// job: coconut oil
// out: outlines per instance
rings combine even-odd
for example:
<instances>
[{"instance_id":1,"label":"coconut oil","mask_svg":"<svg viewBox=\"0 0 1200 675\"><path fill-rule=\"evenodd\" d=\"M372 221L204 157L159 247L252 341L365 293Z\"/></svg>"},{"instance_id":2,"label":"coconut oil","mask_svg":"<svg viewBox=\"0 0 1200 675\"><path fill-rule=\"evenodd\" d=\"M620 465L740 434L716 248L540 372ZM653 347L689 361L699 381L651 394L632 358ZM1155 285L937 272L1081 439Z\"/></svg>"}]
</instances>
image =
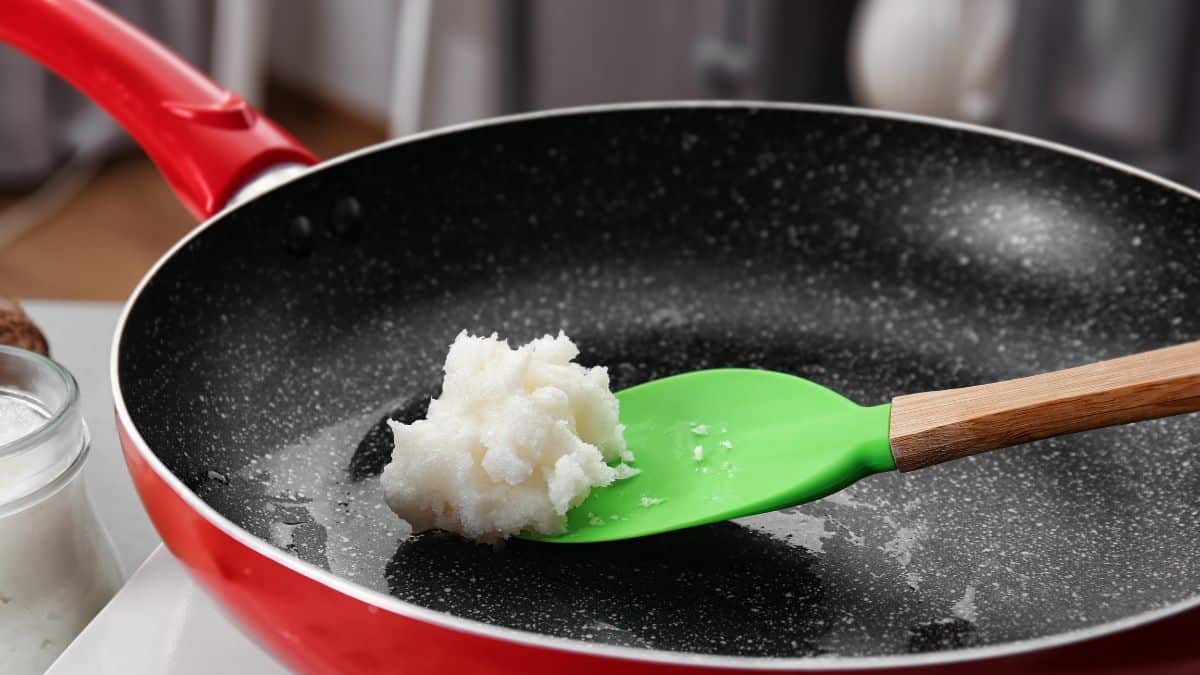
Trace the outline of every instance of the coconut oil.
<instances>
[{"instance_id":1,"label":"coconut oil","mask_svg":"<svg viewBox=\"0 0 1200 675\"><path fill-rule=\"evenodd\" d=\"M78 389L72 377L59 365L32 352L0 346L0 673L19 675L42 673L117 591L122 577L110 540L96 518L80 474L89 448L87 431L79 411Z\"/></svg>"}]
</instances>

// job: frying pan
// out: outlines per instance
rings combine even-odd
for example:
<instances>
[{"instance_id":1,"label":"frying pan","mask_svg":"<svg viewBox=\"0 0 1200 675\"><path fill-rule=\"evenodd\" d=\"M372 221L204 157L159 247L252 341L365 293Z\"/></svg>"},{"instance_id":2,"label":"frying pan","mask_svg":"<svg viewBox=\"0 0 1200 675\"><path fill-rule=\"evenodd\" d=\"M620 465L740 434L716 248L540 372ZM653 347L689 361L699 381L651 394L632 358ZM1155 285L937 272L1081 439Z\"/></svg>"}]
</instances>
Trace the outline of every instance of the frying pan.
<instances>
[{"instance_id":1,"label":"frying pan","mask_svg":"<svg viewBox=\"0 0 1200 675\"><path fill-rule=\"evenodd\" d=\"M302 170L312 157L285 133L106 11L78 0L0 2L0 35L84 89L132 131L203 224L165 255L134 292L118 330L111 369L123 450L143 502L166 544L239 624L287 664L307 672L673 673L727 671L1058 672L1104 667L1110 672L1195 672L1200 580L1200 427L1193 416L1098 431L979 456L917 474L878 476L822 503L610 546L553 546L515 540L495 549L434 532L401 541L375 479L389 451L381 419L418 417L437 388L446 345L459 330L496 331L518 342L563 328L582 346L582 362L609 365L615 388L700 367L763 367L802 375L870 404L902 392L954 387L1055 369L1200 337L1200 204L1195 193L1133 169L1047 142L937 120L830 107L759 103L680 103L575 109L492 120L392 141Z\"/></svg>"}]
</instances>

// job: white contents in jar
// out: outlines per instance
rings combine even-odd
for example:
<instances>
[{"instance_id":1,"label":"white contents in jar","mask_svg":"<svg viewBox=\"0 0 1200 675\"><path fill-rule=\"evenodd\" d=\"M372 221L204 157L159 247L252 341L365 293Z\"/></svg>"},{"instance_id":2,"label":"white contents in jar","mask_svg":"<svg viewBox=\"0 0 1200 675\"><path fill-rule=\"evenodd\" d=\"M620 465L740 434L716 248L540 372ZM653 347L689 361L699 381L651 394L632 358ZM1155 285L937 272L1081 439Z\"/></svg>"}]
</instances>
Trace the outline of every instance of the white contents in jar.
<instances>
[{"instance_id":1,"label":"white contents in jar","mask_svg":"<svg viewBox=\"0 0 1200 675\"><path fill-rule=\"evenodd\" d=\"M49 414L35 403L21 396L0 390L0 445L6 444L26 436L46 424ZM39 479L36 473L46 461L36 452L9 452L0 457L0 503L22 496L30 490L31 483Z\"/></svg>"},{"instance_id":2,"label":"white contents in jar","mask_svg":"<svg viewBox=\"0 0 1200 675\"><path fill-rule=\"evenodd\" d=\"M0 671L7 675L30 675L43 672L102 608L121 585L122 575L107 538L94 516L85 491L82 473L77 473L61 488L19 511L0 515Z\"/></svg>"},{"instance_id":3,"label":"white contents in jar","mask_svg":"<svg viewBox=\"0 0 1200 675\"><path fill-rule=\"evenodd\" d=\"M380 477L389 507L412 526L414 533L434 528L453 531L480 542L493 542L524 531L542 535L555 535L565 531L567 511L583 502L591 490L638 473L626 464L611 466L606 462L634 460L624 441L617 400L610 390L607 369L600 367L587 368L574 362L579 350L566 335L545 336L515 350L496 336L474 337L464 331L457 336L445 360L442 396L431 401L427 418L408 425L389 420L395 443L391 462Z\"/></svg>"},{"instance_id":4,"label":"white contents in jar","mask_svg":"<svg viewBox=\"0 0 1200 675\"><path fill-rule=\"evenodd\" d=\"M11 395L0 395L0 446L22 437L35 430L46 423L47 415L26 399Z\"/></svg>"},{"instance_id":5,"label":"white contents in jar","mask_svg":"<svg viewBox=\"0 0 1200 675\"><path fill-rule=\"evenodd\" d=\"M121 573L112 552L111 545L91 511L78 464L47 473L47 467L59 466L48 459L48 440L39 446L0 452L0 671L7 675L23 675L43 672L113 595L121 583ZM49 416L43 408L25 398L0 391L0 444L15 441L45 425ZM83 440L81 426L59 425L77 431L72 452L65 460L74 459ZM45 485L57 475L63 475L62 483Z\"/></svg>"}]
</instances>

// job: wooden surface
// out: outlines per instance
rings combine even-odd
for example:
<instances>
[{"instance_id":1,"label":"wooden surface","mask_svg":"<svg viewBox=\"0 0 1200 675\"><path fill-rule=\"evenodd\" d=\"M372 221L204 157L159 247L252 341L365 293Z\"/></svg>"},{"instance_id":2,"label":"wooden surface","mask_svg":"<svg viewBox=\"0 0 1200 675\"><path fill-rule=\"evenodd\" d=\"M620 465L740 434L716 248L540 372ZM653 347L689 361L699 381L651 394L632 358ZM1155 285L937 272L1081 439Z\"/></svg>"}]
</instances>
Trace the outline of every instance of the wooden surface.
<instances>
[{"instance_id":1,"label":"wooden surface","mask_svg":"<svg viewBox=\"0 0 1200 675\"><path fill-rule=\"evenodd\" d=\"M1200 341L1060 371L987 385L902 396L893 400L890 441L898 469L907 471L986 451L1059 435L1200 410Z\"/></svg>"},{"instance_id":2,"label":"wooden surface","mask_svg":"<svg viewBox=\"0 0 1200 675\"><path fill-rule=\"evenodd\" d=\"M25 298L108 300L124 300L148 268L176 241L195 225L159 176L153 165L143 155L133 152L110 163L70 202L18 239L0 248L0 294ZM348 112L292 90L271 87L267 112L321 157L330 157L385 139L384 126L357 117ZM0 211L26 195L0 192Z\"/></svg>"}]
</instances>

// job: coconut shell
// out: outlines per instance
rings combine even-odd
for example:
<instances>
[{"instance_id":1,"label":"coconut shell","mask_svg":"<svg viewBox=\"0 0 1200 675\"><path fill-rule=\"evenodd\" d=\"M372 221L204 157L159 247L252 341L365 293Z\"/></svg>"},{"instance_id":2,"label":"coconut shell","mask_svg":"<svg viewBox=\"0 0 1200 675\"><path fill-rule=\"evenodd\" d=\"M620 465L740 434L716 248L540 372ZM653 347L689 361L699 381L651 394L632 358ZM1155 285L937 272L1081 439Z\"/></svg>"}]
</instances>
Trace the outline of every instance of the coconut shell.
<instances>
[{"instance_id":1,"label":"coconut shell","mask_svg":"<svg viewBox=\"0 0 1200 675\"><path fill-rule=\"evenodd\" d=\"M0 344L9 345L40 353L49 356L49 351L47 340L41 331L25 312L20 303L13 299L0 296Z\"/></svg>"}]
</instances>

